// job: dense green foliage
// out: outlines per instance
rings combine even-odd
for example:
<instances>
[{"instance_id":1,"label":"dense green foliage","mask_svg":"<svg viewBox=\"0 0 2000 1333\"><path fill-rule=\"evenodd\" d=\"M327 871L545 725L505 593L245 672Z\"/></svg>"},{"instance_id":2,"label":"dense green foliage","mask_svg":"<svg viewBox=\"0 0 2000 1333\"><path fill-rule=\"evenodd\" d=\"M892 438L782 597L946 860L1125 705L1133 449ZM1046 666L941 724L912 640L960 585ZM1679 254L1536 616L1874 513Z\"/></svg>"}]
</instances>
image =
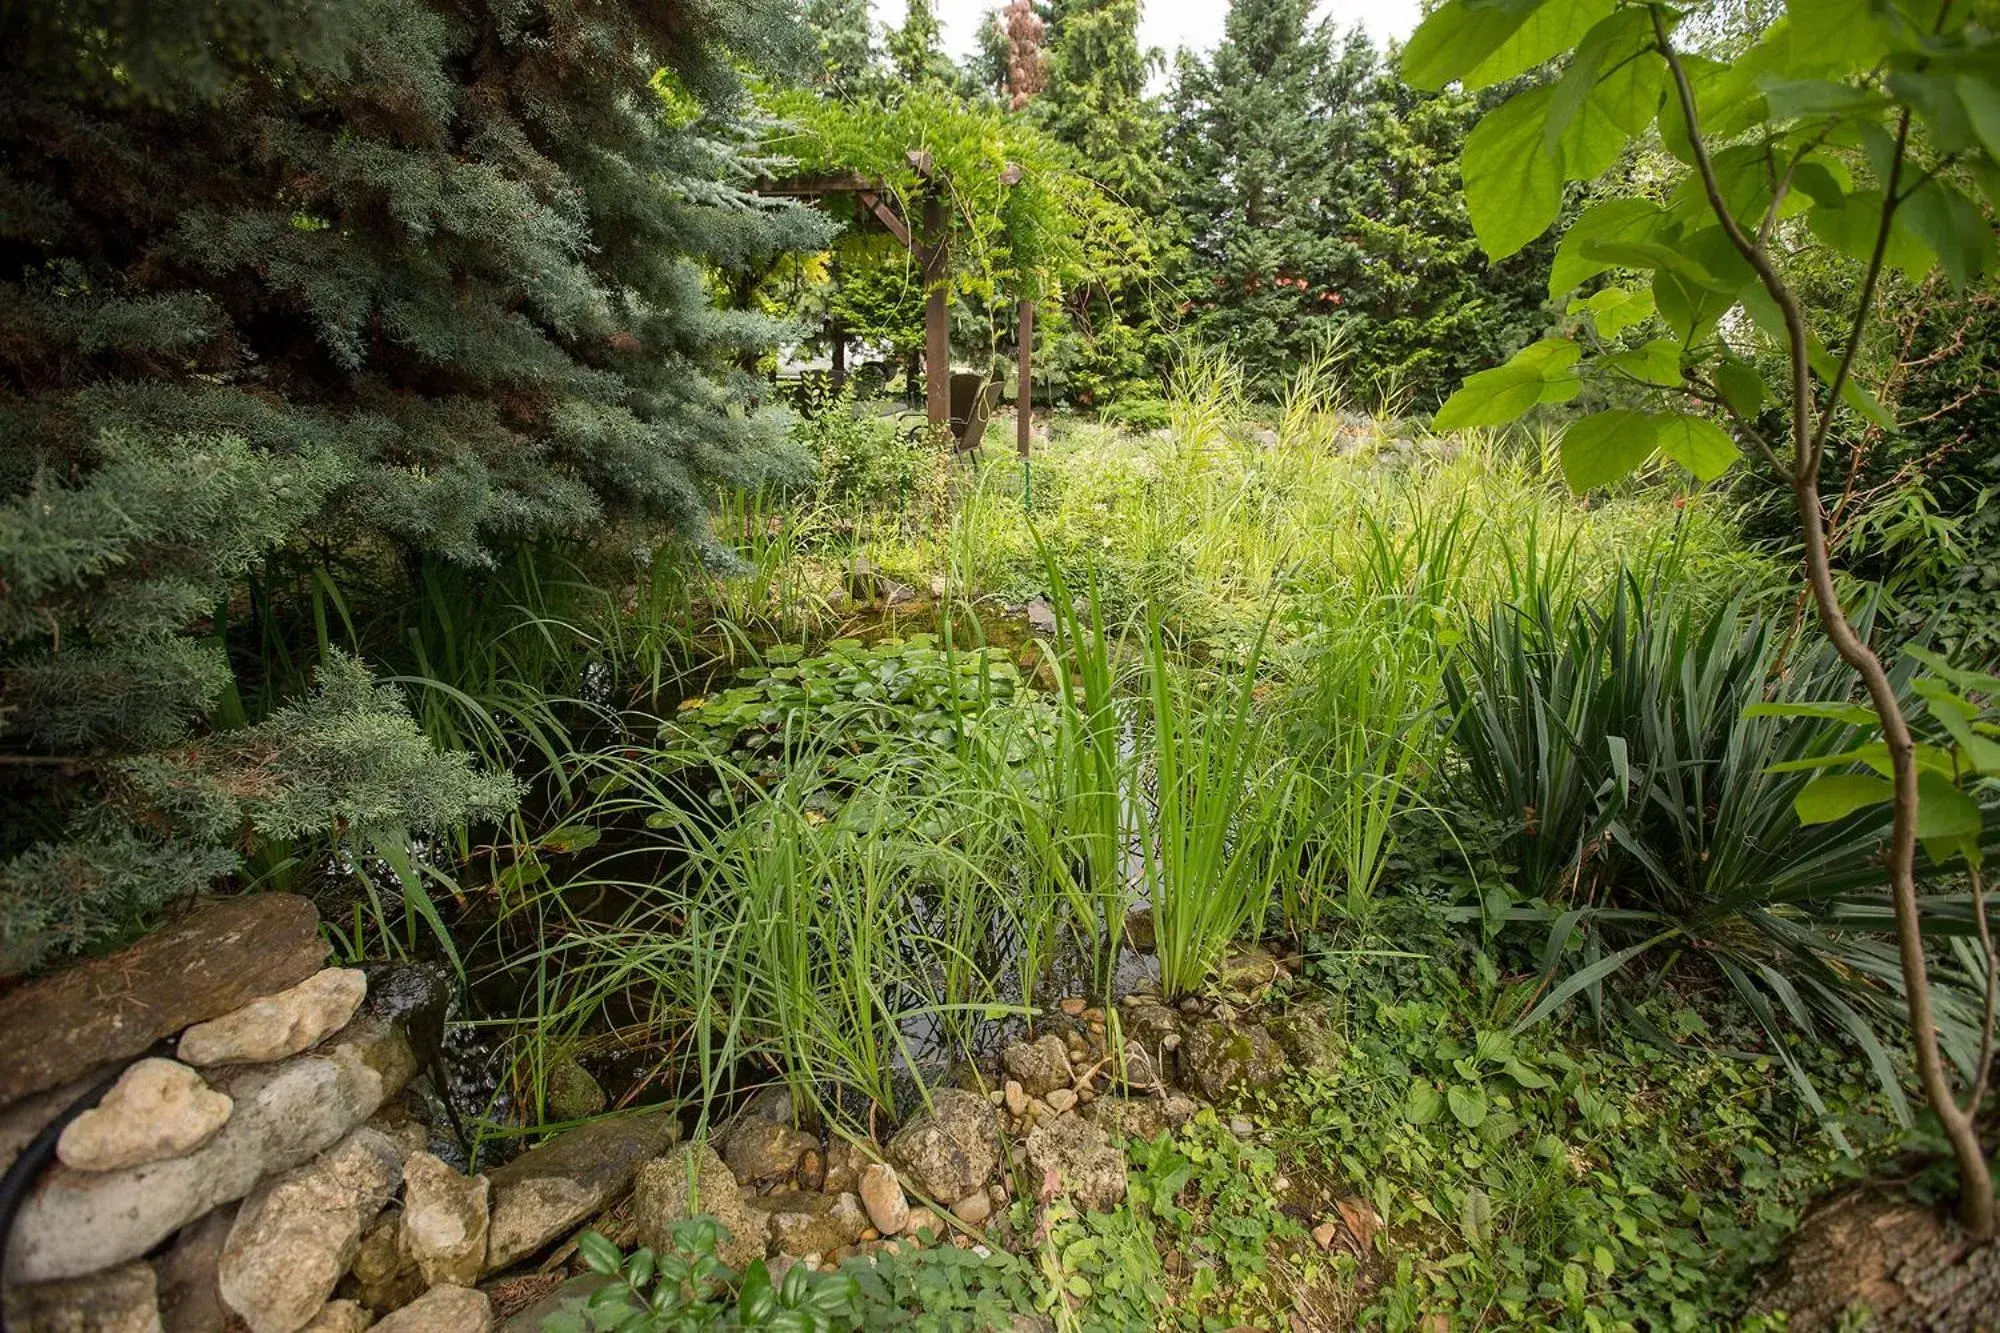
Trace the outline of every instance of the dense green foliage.
<instances>
[{"instance_id":1,"label":"dense green foliage","mask_svg":"<svg viewBox=\"0 0 2000 1333\"><path fill-rule=\"evenodd\" d=\"M791 32L763 5L680 17L617 5L582 15L359 0L334 6L94 5L9 10L3 33L10 62L4 136L6 332L0 403L9 448L0 475L0 579L8 764L6 933L11 956L26 959L197 885L227 866L223 822L127 778L129 756L186 741L229 699L263 697L257 664L227 658L251 577L282 585L296 569L326 584L430 555L475 568L526 538L586 533L613 515L649 515L700 534L712 479L752 484L785 460L780 423L752 411L727 355L773 338L771 321L712 307L703 266L759 263L825 234L807 211L747 204L727 118L741 105L735 61L773 59ZM409 724L330 676L314 699L337 709L316 724L392 730ZM407 797L401 768L355 763L344 777L361 808L381 813ZM491 813L492 801L449 802L447 782L396 816L411 826ZM670 119L647 82L654 68L698 119ZM226 772L228 748L194 744L179 762ZM287 607L257 607L249 636L279 637ZM318 831L344 833L341 811L327 808Z\"/></svg>"},{"instance_id":2,"label":"dense green foliage","mask_svg":"<svg viewBox=\"0 0 2000 1333\"><path fill-rule=\"evenodd\" d=\"M1458 191L1454 158L1477 113L1476 99L1459 92L1424 94L1401 83L1366 38L1309 25L1312 6L1300 0L1246 0L1231 7L1226 39L1210 61L1183 58L1173 87L1169 179L1188 254L1182 276L1192 327L1200 337L1230 349L1266 390L1289 375L1291 366L1337 347L1359 394L1369 399L1402 389L1429 400L1465 373L1528 341L1543 325L1535 262L1489 266L1477 255Z\"/></svg>"}]
</instances>

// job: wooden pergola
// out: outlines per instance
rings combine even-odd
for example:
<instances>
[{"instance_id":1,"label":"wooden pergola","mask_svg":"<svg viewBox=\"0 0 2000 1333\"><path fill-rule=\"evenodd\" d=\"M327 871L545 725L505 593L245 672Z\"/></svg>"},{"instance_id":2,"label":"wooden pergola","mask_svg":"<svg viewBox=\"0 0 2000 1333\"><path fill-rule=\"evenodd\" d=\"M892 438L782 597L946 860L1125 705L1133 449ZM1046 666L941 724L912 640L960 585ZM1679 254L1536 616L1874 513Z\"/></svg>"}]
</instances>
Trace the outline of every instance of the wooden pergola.
<instances>
[{"instance_id":1,"label":"wooden pergola","mask_svg":"<svg viewBox=\"0 0 2000 1333\"><path fill-rule=\"evenodd\" d=\"M859 216L873 222L897 239L918 261L926 291L924 349L927 421L934 432L951 433L949 295L950 241L945 196L929 153L911 150L907 158L925 184L917 234L895 206L894 195L883 182L852 175L794 177L765 186L759 193L809 200L845 195L855 202ZM1018 336L1017 363L1017 451L1024 460L1031 452L1032 353L1035 313L1034 302L1024 297L1017 302ZM837 386L845 376L845 332L835 323L829 323L833 377ZM1021 180L1020 168L1009 163L1001 175L1002 184L1013 186Z\"/></svg>"}]
</instances>

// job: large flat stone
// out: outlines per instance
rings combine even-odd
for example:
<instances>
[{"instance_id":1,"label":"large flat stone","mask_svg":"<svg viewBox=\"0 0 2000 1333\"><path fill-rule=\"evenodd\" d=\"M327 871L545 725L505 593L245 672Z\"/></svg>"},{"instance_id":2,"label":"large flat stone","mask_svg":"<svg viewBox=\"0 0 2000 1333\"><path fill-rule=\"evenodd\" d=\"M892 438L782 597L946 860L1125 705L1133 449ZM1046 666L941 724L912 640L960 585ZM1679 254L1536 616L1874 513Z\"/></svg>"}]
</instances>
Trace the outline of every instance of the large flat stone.
<instances>
[{"instance_id":1,"label":"large flat stone","mask_svg":"<svg viewBox=\"0 0 2000 1333\"><path fill-rule=\"evenodd\" d=\"M490 1223L487 1242L486 1272L498 1271L535 1252L602 1209L629 1186L638 1167L677 1141L679 1128L671 1112L661 1110L597 1121L564 1133L489 1173Z\"/></svg>"},{"instance_id":2,"label":"large flat stone","mask_svg":"<svg viewBox=\"0 0 2000 1333\"><path fill-rule=\"evenodd\" d=\"M256 894L209 903L122 951L69 968L0 997L0 1107L72 1080L90 1068L138 1054L158 1040L191 1025L226 1014L262 996L294 986L319 970L327 955L313 904L293 894Z\"/></svg>"},{"instance_id":3,"label":"large flat stone","mask_svg":"<svg viewBox=\"0 0 2000 1333\"><path fill-rule=\"evenodd\" d=\"M162 1333L153 1269L143 1263L136 1263L80 1279L11 1288L5 1295L6 1324L11 1333Z\"/></svg>"},{"instance_id":4,"label":"large flat stone","mask_svg":"<svg viewBox=\"0 0 2000 1333\"><path fill-rule=\"evenodd\" d=\"M118 1171L78 1172L58 1165L44 1175L17 1215L7 1253L8 1281L45 1281L88 1273L139 1257L186 1224L219 1205L244 1197L263 1176L305 1163L369 1117L416 1073L417 1061L397 1022L366 1012L313 1051L274 1064L237 1067L215 1079L215 1088L232 1098L235 1112L213 1141L185 1156Z\"/></svg>"}]
</instances>

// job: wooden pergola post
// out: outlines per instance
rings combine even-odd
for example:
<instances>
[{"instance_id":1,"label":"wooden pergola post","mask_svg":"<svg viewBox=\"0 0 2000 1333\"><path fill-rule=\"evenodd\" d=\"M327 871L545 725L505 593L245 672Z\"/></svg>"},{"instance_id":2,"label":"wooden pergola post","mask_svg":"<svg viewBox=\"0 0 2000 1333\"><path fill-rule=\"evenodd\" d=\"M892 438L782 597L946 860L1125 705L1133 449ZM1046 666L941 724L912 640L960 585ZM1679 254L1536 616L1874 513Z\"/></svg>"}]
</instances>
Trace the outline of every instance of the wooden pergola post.
<instances>
[{"instance_id":1,"label":"wooden pergola post","mask_svg":"<svg viewBox=\"0 0 2000 1333\"><path fill-rule=\"evenodd\" d=\"M1017 452L1024 461L1029 458L1031 450L1032 350L1035 308L1032 300L1024 297L1018 303L1017 392Z\"/></svg>"},{"instance_id":2,"label":"wooden pergola post","mask_svg":"<svg viewBox=\"0 0 2000 1333\"><path fill-rule=\"evenodd\" d=\"M922 247L921 254L922 276L925 287L925 369L927 418L934 437L950 434L950 340L948 290L950 255L945 201L939 182L934 178L931 154L912 150L908 160L927 184L921 209Z\"/></svg>"}]
</instances>

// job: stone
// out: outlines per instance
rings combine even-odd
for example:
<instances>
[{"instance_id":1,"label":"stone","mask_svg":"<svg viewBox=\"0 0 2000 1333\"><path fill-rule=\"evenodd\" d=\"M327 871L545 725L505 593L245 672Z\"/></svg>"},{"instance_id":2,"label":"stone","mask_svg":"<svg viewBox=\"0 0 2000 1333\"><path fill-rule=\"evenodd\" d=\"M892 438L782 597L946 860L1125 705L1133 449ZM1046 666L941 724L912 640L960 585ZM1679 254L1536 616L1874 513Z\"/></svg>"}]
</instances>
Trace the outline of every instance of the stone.
<instances>
[{"instance_id":1,"label":"stone","mask_svg":"<svg viewBox=\"0 0 2000 1333\"><path fill-rule=\"evenodd\" d=\"M363 1305L378 1313L406 1306L424 1291L427 1285L415 1262L404 1249L402 1237L402 1213L400 1208L393 1207L383 1212L364 1232L349 1270L353 1283L353 1291Z\"/></svg>"},{"instance_id":2,"label":"stone","mask_svg":"<svg viewBox=\"0 0 2000 1333\"><path fill-rule=\"evenodd\" d=\"M796 1173L797 1180L801 1188L809 1190L820 1190L824 1184L826 1168L824 1158L817 1148L806 1150L800 1157ZM842 1191L832 1191L837 1194Z\"/></svg>"},{"instance_id":3,"label":"stone","mask_svg":"<svg viewBox=\"0 0 2000 1333\"><path fill-rule=\"evenodd\" d=\"M615 1280L607 1276L591 1272L566 1279L553 1290L510 1316L500 1325L500 1333L543 1333L546 1321L558 1315L570 1312L581 1312L592 1295Z\"/></svg>"},{"instance_id":4,"label":"stone","mask_svg":"<svg viewBox=\"0 0 2000 1333\"><path fill-rule=\"evenodd\" d=\"M1108 1096L1097 1100L1080 1113L1085 1120L1102 1128L1114 1139L1134 1139L1150 1142L1170 1129L1163 1101L1159 1099L1132 1099Z\"/></svg>"},{"instance_id":5,"label":"stone","mask_svg":"<svg viewBox=\"0 0 2000 1333\"><path fill-rule=\"evenodd\" d=\"M327 1302L300 1333L364 1333L374 1322L374 1315L371 1310L352 1300L341 1299Z\"/></svg>"},{"instance_id":6,"label":"stone","mask_svg":"<svg viewBox=\"0 0 2000 1333\"><path fill-rule=\"evenodd\" d=\"M1145 1047L1136 1042L1129 1042L1121 1048L1119 1059L1113 1061L1111 1067L1111 1080L1136 1091L1147 1092L1160 1087L1165 1081L1161 1063Z\"/></svg>"},{"instance_id":7,"label":"stone","mask_svg":"<svg viewBox=\"0 0 2000 1333\"><path fill-rule=\"evenodd\" d=\"M1058 619L1053 604L1042 594L1038 594L1023 605L1022 610L1032 633L1045 637L1054 636L1058 629Z\"/></svg>"},{"instance_id":8,"label":"stone","mask_svg":"<svg viewBox=\"0 0 2000 1333\"><path fill-rule=\"evenodd\" d=\"M1008 1113L1017 1118L1027 1111L1028 1097L1023 1086L1018 1080L1008 1079L1002 1090L1002 1104Z\"/></svg>"},{"instance_id":9,"label":"stone","mask_svg":"<svg viewBox=\"0 0 2000 1333\"><path fill-rule=\"evenodd\" d=\"M1123 1035L1128 1045L1134 1044L1150 1049L1159 1049L1166 1037L1179 1035L1183 1025L1182 1016L1172 1008L1155 1002L1135 1004L1125 1011L1121 1017Z\"/></svg>"},{"instance_id":10,"label":"stone","mask_svg":"<svg viewBox=\"0 0 2000 1333\"><path fill-rule=\"evenodd\" d=\"M257 1000L219 1018L197 1024L183 1034L177 1047L180 1060L199 1066L276 1061L304 1051L349 1022L367 994L366 975L358 969L327 968L293 987Z\"/></svg>"},{"instance_id":11,"label":"stone","mask_svg":"<svg viewBox=\"0 0 2000 1333\"><path fill-rule=\"evenodd\" d=\"M1024 1152L1035 1173L1046 1177L1052 1173L1057 1179L1057 1191L1070 1197L1080 1208L1101 1212L1116 1207L1126 1196L1126 1158L1103 1128L1080 1117L1070 1116L1038 1125L1025 1141Z\"/></svg>"},{"instance_id":12,"label":"stone","mask_svg":"<svg viewBox=\"0 0 2000 1333\"><path fill-rule=\"evenodd\" d=\"M499 1271L538 1251L600 1211L629 1186L639 1166L678 1140L679 1128L670 1110L652 1110L633 1115L603 1119L565 1132L488 1173L490 1209L486 1271Z\"/></svg>"},{"instance_id":13,"label":"stone","mask_svg":"<svg viewBox=\"0 0 2000 1333\"><path fill-rule=\"evenodd\" d=\"M1228 1128L1233 1135L1240 1139L1248 1139L1252 1137L1255 1131L1255 1126L1252 1120L1244 1116L1232 1116L1228 1122Z\"/></svg>"},{"instance_id":14,"label":"stone","mask_svg":"<svg viewBox=\"0 0 2000 1333\"><path fill-rule=\"evenodd\" d=\"M1070 1111L1077 1104L1077 1092L1068 1088L1058 1088L1049 1092L1045 1099L1047 1105L1055 1114L1060 1115Z\"/></svg>"},{"instance_id":15,"label":"stone","mask_svg":"<svg viewBox=\"0 0 2000 1333\"><path fill-rule=\"evenodd\" d=\"M195 1070L171 1060L147 1057L131 1065L98 1105L80 1114L64 1128L56 1146L58 1160L77 1171L110 1171L147 1164L194 1151L219 1133L234 1107L230 1097L212 1090Z\"/></svg>"},{"instance_id":16,"label":"stone","mask_svg":"<svg viewBox=\"0 0 2000 1333\"><path fill-rule=\"evenodd\" d=\"M671 1225L705 1214L713 1217L729 1233L721 1239L717 1252L724 1263L739 1271L765 1251L766 1214L754 1212L743 1198L733 1174L711 1147L702 1143L679 1146L639 1167L634 1189L633 1214L638 1242L663 1254L672 1248Z\"/></svg>"},{"instance_id":17,"label":"stone","mask_svg":"<svg viewBox=\"0 0 2000 1333\"><path fill-rule=\"evenodd\" d=\"M955 1200L983 1186L1000 1162L998 1120L995 1110L978 1094L952 1088L935 1092L930 1109L916 1116L897 1133L888 1145L887 1156L899 1169L905 1182L929 1197Z\"/></svg>"},{"instance_id":18,"label":"stone","mask_svg":"<svg viewBox=\"0 0 2000 1333\"><path fill-rule=\"evenodd\" d=\"M977 1227L984 1225L991 1215L993 1204L987 1191L981 1190L968 1195L951 1205L952 1214L966 1224Z\"/></svg>"},{"instance_id":19,"label":"stone","mask_svg":"<svg viewBox=\"0 0 2000 1333\"><path fill-rule=\"evenodd\" d=\"M416 1301L389 1315L373 1326L374 1333L488 1333L494 1326L489 1298L481 1291L453 1285L440 1285L431 1289Z\"/></svg>"},{"instance_id":20,"label":"stone","mask_svg":"<svg viewBox=\"0 0 2000 1333\"><path fill-rule=\"evenodd\" d=\"M820 1188L829 1193L858 1192L861 1169L869 1160L857 1146L836 1136L830 1143L825 1154L825 1173Z\"/></svg>"},{"instance_id":21,"label":"stone","mask_svg":"<svg viewBox=\"0 0 2000 1333\"><path fill-rule=\"evenodd\" d=\"M548 1121L559 1123L584 1120L601 1114L607 1106L606 1093L586 1069L572 1057L558 1060L549 1073L545 1092L544 1111Z\"/></svg>"},{"instance_id":22,"label":"stone","mask_svg":"<svg viewBox=\"0 0 2000 1333\"><path fill-rule=\"evenodd\" d=\"M1060 1011L1070 1017L1077 1017L1085 1011L1087 1001L1082 996L1071 996L1060 1001L1059 1006Z\"/></svg>"},{"instance_id":23,"label":"stone","mask_svg":"<svg viewBox=\"0 0 2000 1333\"><path fill-rule=\"evenodd\" d=\"M121 951L73 966L0 996L0 1107L71 1081L92 1068L137 1055L163 1037L232 1010L257 997L297 984L320 968L328 951L310 900L290 894L254 894L208 903Z\"/></svg>"},{"instance_id":24,"label":"stone","mask_svg":"<svg viewBox=\"0 0 2000 1333\"><path fill-rule=\"evenodd\" d=\"M1220 1102L1248 1093L1273 1087L1284 1069L1284 1054L1263 1026L1247 1023L1234 1025L1212 1020L1198 1024L1189 1032L1181 1052L1181 1069L1193 1089L1212 1102Z\"/></svg>"},{"instance_id":25,"label":"stone","mask_svg":"<svg viewBox=\"0 0 2000 1333\"><path fill-rule=\"evenodd\" d=\"M218 1282L220 1256L235 1218L236 1206L231 1204L220 1207L182 1229L167 1249L152 1262L158 1289L158 1304L164 1333L217 1333L233 1321L222 1300Z\"/></svg>"},{"instance_id":26,"label":"stone","mask_svg":"<svg viewBox=\"0 0 2000 1333\"><path fill-rule=\"evenodd\" d=\"M933 1239L940 1239L947 1234L946 1228L934 1211L927 1207L917 1207L910 1210L901 1233L907 1239L919 1239L927 1235Z\"/></svg>"},{"instance_id":27,"label":"stone","mask_svg":"<svg viewBox=\"0 0 2000 1333\"><path fill-rule=\"evenodd\" d=\"M1331 1073L1338 1069L1343 1049L1333 1008L1325 1002L1316 1001L1295 1005L1266 1019L1265 1026L1291 1064L1297 1067Z\"/></svg>"},{"instance_id":28,"label":"stone","mask_svg":"<svg viewBox=\"0 0 2000 1333\"><path fill-rule=\"evenodd\" d=\"M1123 941L1128 948L1144 953L1153 953L1156 949L1156 931L1154 915L1150 908L1139 908L1128 913L1123 926Z\"/></svg>"},{"instance_id":29,"label":"stone","mask_svg":"<svg viewBox=\"0 0 2000 1333\"><path fill-rule=\"evenodd\" d=\"M404 1189L399 1238L400 1248L416 1266L427 1285L470 1285L476 1282L485 1268L488 1227L489 1182L486 1176L465 1177L425 1150L411 1155L404 1166Z\"/></svg>"},{"instance_id":30,"label":"stone","mask_svg":"<svg viewBox=\"0 0 2000 1333\"><path fill-rule=\"evenodd\" d=\"M840 1197L805 1191L782 1191L750 1201L752 1208L766 1214L765 1236L773 1252L796 1255L815 1254L856 1243L869 1220L859 1200L850 1195L851 1206L843 1206Z\"/></svg>"},{"instance_id":31,"label":"stone","mask_svg":"<svg viewBox=\"0 0 2000 1333\"><path fill-rule=\"evenodd\" d=\"M877 1231L886 1236L900 1233L907 1219L909 1210L906 1194L893 1168L883 1163L870 1163L860 1171L858 1192L870 1221Z\"/></svg>"},{"instance_id":32,"label":"stone","mask_svg":"<svg viewBox=\"0 0 2000 1333\"><path fill-rule=\"evenodd\" d=\"M850 1233L854 1239L859 1239L872 1229L871 1218L858 1195L850 1191L831 1196L834 1200L833 1217L844 1232Z\"/></svg>"},{"instance_id":33,"label":"stone","mask_svg":"<svg viewBox=\"0 0 2000 1333\"><path fill-rule=\"evenodd\" d=\"M242 1202L219 1260L218 1282L224 1300L254 1333L296 1333L326 1303L355 1256L364 1228L389 1201L401 1176L395 1144L377 1131L360 1127L314 1161L269 1178Z\"/></svg>"},{"instance_id":34,"label":"stone","mask_svg":"<svg viewBox=\"0 0 2000 1333\"><path fill-rule=\"evenodd\" d=\"M723 1156L738 1181L747 1184L786 1180L793 1176L803 1155L817 1146L817 1140L790 1125L759 1118L741 1121L728 1137Z\"/></svg>"},{"instance_id":35,"label":"stone","mask_svg":"<svg viewBox=\"0 0 2000 1333\"><path fill-rule=\"evenodd\" d=\"M140 1261L81 1278L12 1287L5 1292L5 1327L12 1333L163 1333L154 1270Z\"/></svg>"},{"instance_id":36,"label":"stone","mask_svg":"<svg viewBox=\"0 0 2000 1333\"><path fill-rule=\"evenodd\" d=\"M1069 1087L1072 1077L1068 1052L1062 1039L1050 1033L1032 1042L1013 1042L1002 1051L1002 1061L1008 1073L1030 1097L1042 1096L1057 1087Z\"/></svg>"},{"instance_id":37,"label":"stone","mask_svg":"<svg viewBox=\"0 0 2000 1333\"><path fill-rule=\"evenodd\" d=\"M115 1172L79 1172L60 1166L46 1172L22 1205L7 1251L7 1277L13 1281L40 1281L76 1276L137 1258L216 1206L241 1198L262 1178L304 1164L364 1121L416 1073L416 1060L398 1023L366 1013L316 1050L275 1064L239 1067L215 1078L215 1087L235 1103L231 1117L211 1142L186 1155Z\"/></svg>"}]
</instances>

